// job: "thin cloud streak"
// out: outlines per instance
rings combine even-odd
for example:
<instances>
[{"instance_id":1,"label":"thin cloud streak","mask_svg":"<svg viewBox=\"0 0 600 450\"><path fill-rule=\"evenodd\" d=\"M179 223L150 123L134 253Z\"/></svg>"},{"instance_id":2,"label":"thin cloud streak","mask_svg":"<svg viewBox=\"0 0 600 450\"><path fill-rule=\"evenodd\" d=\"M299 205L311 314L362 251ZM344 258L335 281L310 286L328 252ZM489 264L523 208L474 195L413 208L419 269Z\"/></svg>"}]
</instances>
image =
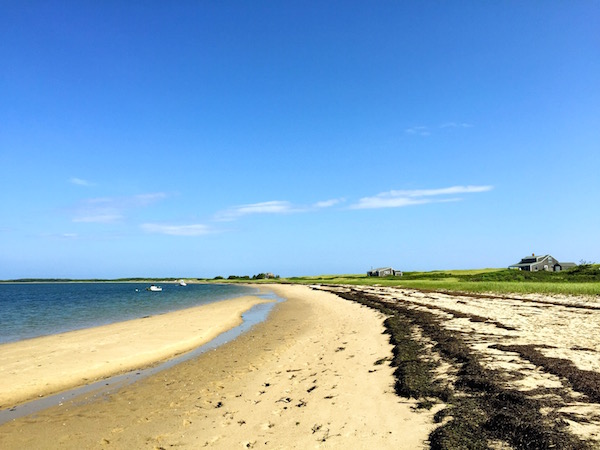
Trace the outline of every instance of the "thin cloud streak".
<instances>
[{"instance_id":1,"label":"thin cloud streak","mask_svg":"<svg viewBox=\"0 0 600 450\"><path fill-rule=\"evenodd\" d=\"M339 199L332 199L324 201L320 201L313 204L313 208L318 209L322 209L329 208L344 202L346 200L343 198Z\"/></svg>"},{"instance_id":2,"label":"thin cloud streak","mask_svg":"<svg viewBox=\"0 0 600 450\"><path fill-rule=\"evenodd\" d=\"M76 223L113 223L118 221L122 219L123 215L113 212L109 211L103 212L99 210L97 211L81 211L80 215L73 218L72 221Z\"/></svg>"},{"instance_id":3,"label":"thin cloud streak","mask_svg":"<svg viewBox=\"0 0 600 450\"><path fill-rule=\"evenodd\" d=\"M131 197L129 201L125 200L133 206L145 206L167 198L168 197L167 193L159 192L157 193L141 194Z\"/></svg>"},{"instance_id":4,"label":"thin cloud streak","mask_svg":"<svg viewBox=\"0 0 600 450\"><path fill-rule=\"evenodd\" d=\"M405 129L405 134L424 136L428 136L432 134L427 126L414 126L416 127L412 127Z\"/></svg>"},{"instance_id":5,"label":"thin cloud streak","mask_svg":"<svg viewBox=\"0 0 600 450\"><path fill-rule=\"evenodd\" d=\"M446 122L438 126L427 126L423 125L410 127L405 129L404 132L409 135L426 137L432 135L434 130L457 128L465 129L467 128L471 128L475 125L465 122Z\"/></svg>"},{"instance_id":6,"label":"thin cloud streak","mask_svg":"<svg viewBox=\"0 0 600 450\"><path fill-rule=\"evenodd\" d=\"M446 188L418 190L393 190L386 193L378 194L381 195L386 195L408 197L417 197L447 195L456 194L473 193L484 192L493 189L493 186L486 185L488 186L455 186Z\"/></svg>"},{"instance_id":7,"label":"thin cloud streak","mask_svg":"<svg viewBox=\"0 0 600 450\"><path fill-rule=\"evenodd\" d=\"M446 188L434 189L410 190L394 190L378 194L374 196L361 198L358 202L350 206L350 209L368 209L393 208L417 205L421 204L447 202L460 201L460 197L447 198L443 196L462 194L477 193L490 191L494 186L455 186Z\"/></svg>"},{"instance_id":8,"label":"thin cloud streak","mask_svg":"<svg viewBox=\"0 0 600 450\"><path fill-rule=\"evenodd\" d=\"M448 122L441 125L440 124L440 128L472 128L473 126L472 124L464 122L460 123L454 122Z\"/></svg>"},{"instance_id":9,"label":"thin cloud streak","mask_svg":"<svg viewBox=\"0 0 600 450\"><path fill-rule=\"evenodd\" d=\"M236 206L220 212L215 215L215 220L220 221L232 221L244 216L256 214L282 214L289 213L294 211L290 202L286 201L268 201L266 202L262 202Z\"/></svg>"},{"instance_id":10,"label":"thin cloud streak","mask_svg":"<svg viewBox=\"0 0 600 450\"><path fill-rule=\"evenodd\" d=\"M174 236L200 236L209 234L214 232L210 227L204 224L173 225L146 223L140 226L145 232L157 234L162 234Z\"/></svg>"},{"instance_id":11,"label":"thin cloud streak","mask_svg":"<svg viewBox=\"0 0 600 450\"><path fill-rule=\"evenodd\" d=\"M80 186L87 186L85 187L95 186L95 183L93 183L87 180L76 177L73 177L69 179L69 182L72 184Z\"/></svg>"},{"instance_id":12,"label":"thin cloud streak","mask_svg":"<svg viewBox=\"0 0 600 450\"><path fill-rule=\"evenodd\" d=\"M114 198L108 197L88 199L83 201L74 208L74 213L73 222L88 223L111 223L116 222L124 218L127 212L131 210L148 206L168 197L166 193L155 193L143 194L126 197L118 197Z\"/></svg>"},{"instance_id":13,"label":"thin cloud streak","mask_svg":"<svg viewBox=\"0 0 600 450\"><path fill-rule=\"evenodd\" d=\"M331 207L336 205L344 201L344 199L331 199L324 201L319 201L310 206L297 206L288 201L282 201L278 200L242 205L233 207L220 212L215 215L215 221L233 221L245 216L259 214L284 214L303 213Z\"/></svg>"}]
</instances>

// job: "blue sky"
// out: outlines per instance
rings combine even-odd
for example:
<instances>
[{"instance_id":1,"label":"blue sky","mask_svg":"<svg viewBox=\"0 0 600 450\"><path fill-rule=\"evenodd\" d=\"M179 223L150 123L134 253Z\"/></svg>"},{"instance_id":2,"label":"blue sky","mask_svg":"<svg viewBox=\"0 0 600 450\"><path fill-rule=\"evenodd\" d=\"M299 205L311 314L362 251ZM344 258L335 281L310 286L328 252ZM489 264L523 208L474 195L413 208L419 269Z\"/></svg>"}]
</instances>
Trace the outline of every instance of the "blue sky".
<instances>
[{"instance_id":1,"label":"blue sky","mask_svg":"<svg viewBox=\"0 0 600 450\"><path fill-rule=\"evenodd\" d=\"M0 280L27 277L112 278L134 276L209 277L273 272L284 276L366 272L370 268L390 265L403 270L435 270L508 266L529 253L549 253L563 261L600 261L600 30L599 1L448 1L246 2L1 1L0 6Z\"/></svg>"}]
</instances>

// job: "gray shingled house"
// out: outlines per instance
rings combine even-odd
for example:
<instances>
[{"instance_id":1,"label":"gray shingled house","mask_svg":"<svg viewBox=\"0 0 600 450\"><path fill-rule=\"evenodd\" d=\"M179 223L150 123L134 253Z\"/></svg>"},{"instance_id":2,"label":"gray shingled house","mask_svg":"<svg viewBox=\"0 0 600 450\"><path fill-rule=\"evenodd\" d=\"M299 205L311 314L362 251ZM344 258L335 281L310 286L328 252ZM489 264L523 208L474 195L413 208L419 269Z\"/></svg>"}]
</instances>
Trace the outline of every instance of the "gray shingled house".
<instances>
[{"instance_id":1,"label":"gray shingled house","mask_svg":"<svg viewBox=\"0 0 600 450\"><path fill-rule=\"evenodd\" d=\"M396 270L390 267L385 267L383 268L373 269L367 272L367 276L372 277L376 277L397 276L401 276L403 275L402 271Z\"/></svg>"},{"instance_id":2,"label":"gray shingled house","mask_svg":"<svg viewBox=\"0 0 600 450\"><path fill-rule=\"evenodd\" d=\"M537 256L534 253L533 255L522 258L520 262L512 265L507 268L512 269L516 269L528 271L552 271L556 272L577 266L575 263L567 262L559 262L550 255Z\"/></svg>"}]
</instances>

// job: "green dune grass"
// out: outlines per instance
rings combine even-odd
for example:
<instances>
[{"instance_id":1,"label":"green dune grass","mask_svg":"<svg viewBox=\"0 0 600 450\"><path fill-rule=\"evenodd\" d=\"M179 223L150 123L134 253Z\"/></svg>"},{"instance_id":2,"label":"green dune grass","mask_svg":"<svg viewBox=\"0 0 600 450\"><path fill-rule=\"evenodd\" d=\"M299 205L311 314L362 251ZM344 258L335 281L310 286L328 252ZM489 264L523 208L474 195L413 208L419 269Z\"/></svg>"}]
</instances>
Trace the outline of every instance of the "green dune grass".
<instances>
[{"instance_id":1,"label":"green dune grass","mask_svg":"<svg viewBox=\"0 0 600 450\"><path fill-rule=\"evenodd\" d=\"M488 268L484 269L419 272L405 272L402 277L368 277L362 274L328 275L286 278L279 281L286 282L308 284L337 284L394 286L427 290L456 291L480 293L487 292L506 294L517 294L532 293L578 295L595 296L600 295L600 265L583 265L561 272L528 272L516 270Z\"/></svg>"}]
</instances>

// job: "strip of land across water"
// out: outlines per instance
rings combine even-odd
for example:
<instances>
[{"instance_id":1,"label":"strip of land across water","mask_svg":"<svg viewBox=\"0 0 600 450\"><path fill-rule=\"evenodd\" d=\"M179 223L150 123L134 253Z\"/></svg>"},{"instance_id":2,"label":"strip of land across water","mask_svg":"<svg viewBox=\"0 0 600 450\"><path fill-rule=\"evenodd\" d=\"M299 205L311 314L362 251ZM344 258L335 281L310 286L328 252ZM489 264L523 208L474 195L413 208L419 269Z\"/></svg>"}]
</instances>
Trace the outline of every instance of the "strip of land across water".
<instances>
[{"instance_id":1,"label":"strip of land across water","mask_svg":"<svg viewBox=\"0 0 600 450\"><path fill-rule=\"evenodd\" d=\"M227 344L96 399L77 399L0 425L0 449L41 448L222 448L383 448L406 449L431 448L600 448L600 303L597 298L434 293L396 287L269 285L268 289L287 300L277 304L268 319ZM92 373L94 364L83 361L83 355L106 352L98 361L126 361L148 353L155 362L170 356L153 352L172 337L168 353L175 354L200 344L188 337L200 332L201 306L190 330L183 325L192 314L190 310L119 324L130 339L103 349L97 334L119 335L105 327L40 339L56 339L55 346L76 336L68 347L77 354L72 370L80 370L67 384L74 385L102 375ZM49 346L44 353L31 348L15 353L12 372L35 369L37 359L44 355L42 366L48 369L46 381L24 396L23 380L0 377L0 392L4 397L3 404L48 393L47 382L68 377L65 372L54 372L53 365L68 359L69 350L53 355ZM242 312L262 298L233 299L225 316L210 313L216 328L225 329L239 322ZM155 322L149 329L137 328L151 319ZM181 335L174 337L172 328L181 328ZM19 343L0 347L0 357L8 347Z\"/></svg>"}]
</instances>

